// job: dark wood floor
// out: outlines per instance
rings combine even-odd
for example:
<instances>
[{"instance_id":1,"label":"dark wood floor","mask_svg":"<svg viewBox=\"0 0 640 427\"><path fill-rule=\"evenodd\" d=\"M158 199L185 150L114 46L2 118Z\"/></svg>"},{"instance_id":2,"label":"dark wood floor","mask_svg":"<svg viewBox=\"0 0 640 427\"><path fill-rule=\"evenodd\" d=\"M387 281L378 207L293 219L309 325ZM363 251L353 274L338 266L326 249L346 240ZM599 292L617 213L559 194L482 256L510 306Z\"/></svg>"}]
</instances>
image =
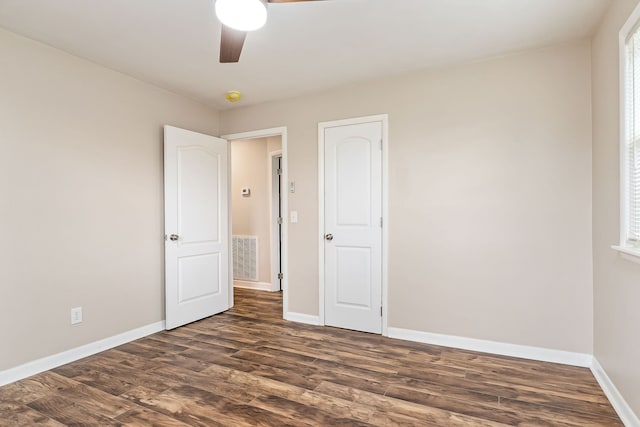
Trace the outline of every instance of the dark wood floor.
<instances>
[{"instance_id":1,"label":"dark wood floor","mask_svg":"<svg viewBox=\"0 0 640 427\"><path fill-rule=\"evenodd\" d=\"M60 425L239 426L247 425L276 426L318 425L323 426L505 426L618 426L622 425L588 369L537 362L407 342L364 333L290 323L282 320L281 295L236 289L236 307L229 311L175 330L162 332L93 356L0 388L0 426Z\"/></svg>"}]
</instances>

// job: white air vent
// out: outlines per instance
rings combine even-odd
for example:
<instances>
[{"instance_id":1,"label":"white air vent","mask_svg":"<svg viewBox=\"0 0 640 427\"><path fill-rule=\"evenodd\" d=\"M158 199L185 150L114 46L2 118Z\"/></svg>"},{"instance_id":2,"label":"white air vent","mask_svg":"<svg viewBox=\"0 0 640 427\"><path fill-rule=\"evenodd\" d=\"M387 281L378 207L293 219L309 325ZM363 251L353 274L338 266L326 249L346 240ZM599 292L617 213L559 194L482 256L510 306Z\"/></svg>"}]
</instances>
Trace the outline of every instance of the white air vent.
<instances>
[{"instance_id":1,"label":"white air vent","mask_svg":"<svg viewBox=\"0 0 640 427\"><path fill-rule=\"evenodd\" d=\"M241 280L258 281L258 240L257 236L242 236L232 236L233 266L233 278L236 280Z\"/></svg>"}]
</instances>

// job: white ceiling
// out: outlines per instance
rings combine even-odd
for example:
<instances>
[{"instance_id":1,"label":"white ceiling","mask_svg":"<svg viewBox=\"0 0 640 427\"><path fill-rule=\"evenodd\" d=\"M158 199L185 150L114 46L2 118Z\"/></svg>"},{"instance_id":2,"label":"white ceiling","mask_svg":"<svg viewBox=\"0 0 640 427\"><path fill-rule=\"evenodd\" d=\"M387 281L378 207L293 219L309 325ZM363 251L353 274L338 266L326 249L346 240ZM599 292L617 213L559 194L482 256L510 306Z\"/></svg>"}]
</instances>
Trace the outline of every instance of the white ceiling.
<instances>
[{"instance_id":1,"label":"white ceiling","mask_svg":"<svg viewBox=\"0 0 640 427\"><path fill-rule=\"evenodd\" d=\"M270 4L266 26L248 35L239 64L218 64L220 25L213 14L213 0L0 0L0 26L137 78L202 101L221 109L296 96L356 81L497 55L512 51L580 38L591 34L611 0L334 0L286 4ZM242 91L244 99L233 106L224 100L224 94L231 89Z\"/></svg>"}]
</instances>

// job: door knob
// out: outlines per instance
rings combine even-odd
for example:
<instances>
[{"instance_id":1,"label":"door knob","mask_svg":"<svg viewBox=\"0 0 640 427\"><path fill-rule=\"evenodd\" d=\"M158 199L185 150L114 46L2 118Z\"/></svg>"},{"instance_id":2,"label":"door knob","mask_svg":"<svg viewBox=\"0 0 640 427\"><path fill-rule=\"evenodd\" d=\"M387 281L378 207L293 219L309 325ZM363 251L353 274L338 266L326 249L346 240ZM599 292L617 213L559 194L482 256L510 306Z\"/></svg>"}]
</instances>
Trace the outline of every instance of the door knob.
<instances>
[{"instance_id":1,"label":"door knob","mask_svg":"<svg viewBox=\"0 0 640 427\"><path fill-rule=\"evenodd\" d=\"M169 235L169 240L173 241L177 241L179 238L180 237L176 234L173 234Z\"/></svg>"},{"instance_id":2,"label":"door knob","mask_svg":"<svg viewBox=\"0 0 640 427\"><path fill-rule=\"evenodd\" d=\"M326 234L325 237L325 239L329 241L333 240L333 235L331 234Z\"/></svg>"}]
</instances>

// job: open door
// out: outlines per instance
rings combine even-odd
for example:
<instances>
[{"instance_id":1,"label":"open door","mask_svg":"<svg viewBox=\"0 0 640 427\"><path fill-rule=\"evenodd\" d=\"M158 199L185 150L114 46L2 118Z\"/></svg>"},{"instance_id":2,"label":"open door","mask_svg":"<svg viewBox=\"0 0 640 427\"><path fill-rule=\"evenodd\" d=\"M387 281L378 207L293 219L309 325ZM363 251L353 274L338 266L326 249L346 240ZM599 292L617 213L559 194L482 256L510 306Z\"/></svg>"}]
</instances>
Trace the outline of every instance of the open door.
<instances>
[{"instance_id":1,"label":"open door","mask_svg":"<svg viewBox=\"0 0 640 427\"><path fill-rule=\"evenodd\" d=\"M165 208L165 285L166 329L172 329L226 310L230 308L228 184L228 144L226 140L170 126L164 126L164 186Z\"/></svg>"}]
</instances>

